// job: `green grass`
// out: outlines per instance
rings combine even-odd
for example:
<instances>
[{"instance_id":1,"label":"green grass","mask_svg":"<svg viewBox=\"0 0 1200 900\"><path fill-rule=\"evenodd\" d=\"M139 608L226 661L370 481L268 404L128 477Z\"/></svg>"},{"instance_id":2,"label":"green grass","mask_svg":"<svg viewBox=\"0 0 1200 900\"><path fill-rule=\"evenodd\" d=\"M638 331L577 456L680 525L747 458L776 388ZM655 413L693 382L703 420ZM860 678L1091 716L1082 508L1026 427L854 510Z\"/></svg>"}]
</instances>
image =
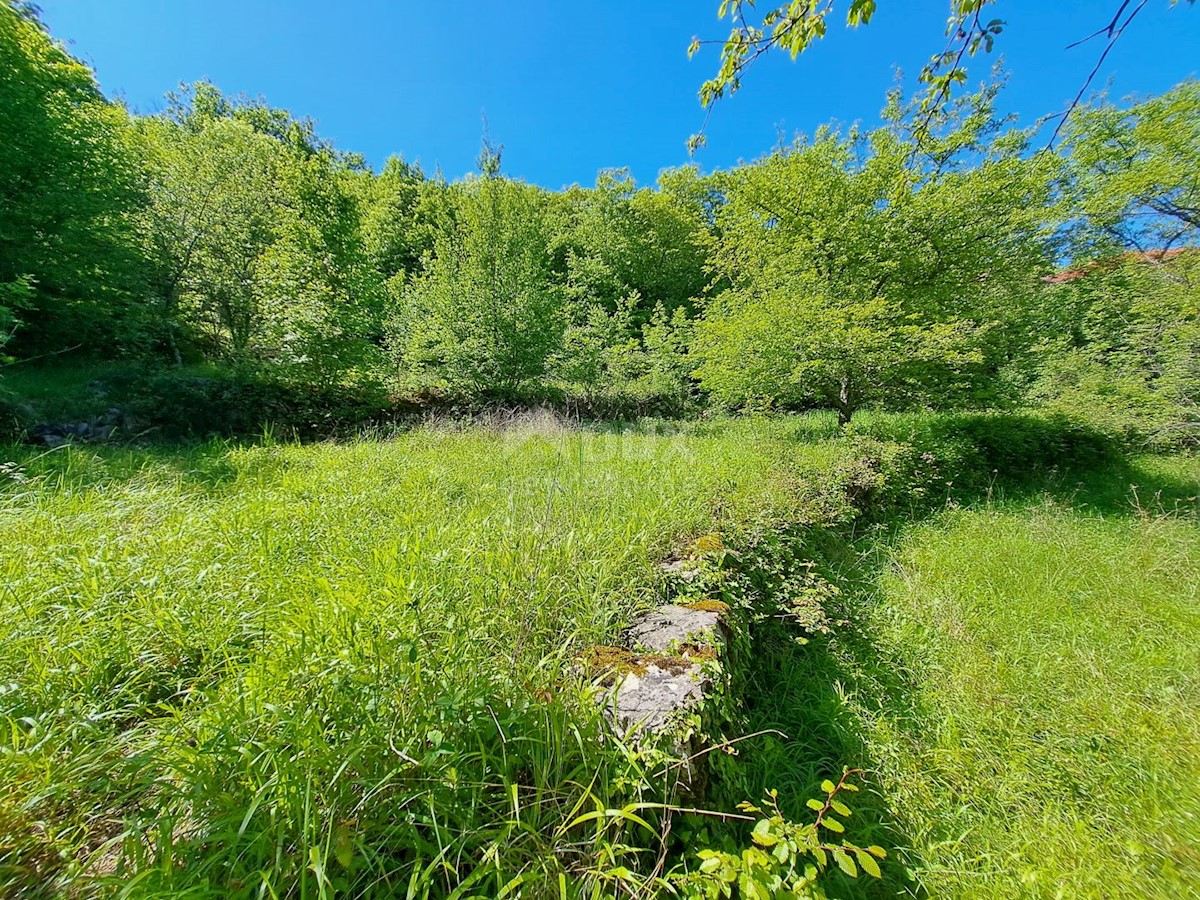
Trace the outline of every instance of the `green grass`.
<instances>
[{"instance_id":1,"label":"green grass","mask_svg":"<svg viewBox=\"0 0 1200 900\"><path fill-rule=\"evenodd\" d=\"M611 896L624 866L644 874L656 868L657 838L625 814L582 815L658 799L644 759L606 736L595 706L564 672L578 649L612 640L638 610L663 602L655 562L701 532L746 536L840 512L819 489L846 455L827 415L573 430L534 416L486 427L428 426L383 442L2 450L0 505L0 895L163 897L496 896ZM739 744L738 779L720 787L752 800L773 787L794 820L812 819L803 803L846 764L867 770L867 789L853 798L848 838L889 848L883 881L829 877L829 896L1200 896L1200 658L1194 639L1200 620L1199 460L1152 457L1016 488L987 478L973 498L941 480L933 493L960 501L916 523L794 531L840 591L829 608L835 630L806 644L770 620L759 626L745 696L746 732L774 731ZM672 863L703 845L745 845L745 827L678 821ZM928 501L898 497L898 507L917 515ZM899 428L909 420L878 416L880 427ZM781 558L761 557L769 580Z\"/></svg>"},{"instance_id":2,"label":"green grass","mask_svg":"<svg viewBox=\"0 0 1200 900\"><path fill-rule=\"evenodd\" d=\"M785 521L796 515L795 465L824 466L830 445L795 443L806 424L762 423L590 432L532 420L497 429L421 429L388 442L156 450L65 448L48 453L12 448L0 500L0 847L0 894L120 885L123 896L329 896L337 889L358 894L492 896L517 883L532 896L560 891L559 879L620 864L623 822L567 828L579 813L637 800L638 762L602 736L596 709L561 677L576 650L611 640L637 610L660 602L654 564L688 536L753 520Z\"/></svg>"},{"instance_id":3,"label":"green grass","mask_svg":"<svg viewBox=\"0 0 1200 900\"><path fill-rule=\"evenodd\" d=\"M861 631L836 651L841 703L825 707L831 726L856 732L845 748L873 771L880 807L876 812L901 847L912 879L891 887L942 897L1200 897L1200 586L1199 459L1147 459L1128 470L1096 474L1082 487L952 509L884 544L881 573L866 580L848 606ZM1191 498L1179 502L1154 493L1162 484L1190 487Z\"/></svg>"}]
</instances>

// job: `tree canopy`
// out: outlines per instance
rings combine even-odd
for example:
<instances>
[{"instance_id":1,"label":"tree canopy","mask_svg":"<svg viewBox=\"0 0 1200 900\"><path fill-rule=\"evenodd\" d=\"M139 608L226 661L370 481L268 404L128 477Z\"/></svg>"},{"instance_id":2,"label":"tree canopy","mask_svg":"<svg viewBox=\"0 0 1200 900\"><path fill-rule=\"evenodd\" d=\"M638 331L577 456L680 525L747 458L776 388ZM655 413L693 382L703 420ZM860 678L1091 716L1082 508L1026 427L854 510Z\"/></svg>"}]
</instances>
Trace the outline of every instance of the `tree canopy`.
<instances>
[{"instance_id":1,"label":"tree canopy","mask_svg":"<svg viewBox=\"0 0 1200 900\"><path fill-rule=\"evenodd\" d=\"M794 0L759 11L754 0L721 0L717 9L717 19L728 19L732 27L725 41L704 41L694 37L689 47L689 56L694 56L706 42L721 44L717 74L702 83L699 93L702 108L709 109L720 99L737 92L747 72L761 56L776 50L789 53L793 61L827 33L828 19L837 5L834 0ZM967 60L982 51L990 53L1007 22L990 15L1004 6L996 0L949 0L945 48L932 55L919 72L919 80L926 88L919 101L925 115L915 132L920 138L937 109L951 98L953 88L967 82ZM1100 29L1069 45L1074 47L1100 36L1107 41L1093 70L1068 109L1061 115L1060 129L1088 89L1112 47L1145 6L1146 1L1114 0L1108 5L1112 15ZM870 24L877 10L879 0L850 0L846 5L846 25L853 28ZM689 147L694 150L705 141L703 130L690 138Z\"/></svg>"},{"instance_id":2,"label":"tree canopy","mask_svg":"<svg viewBox=\"0 0 1200 900\"><path fill-rule=\"evenodd\" d=\"M831 408L845 424L861 407L982 406L1033 402L1081 409L1118 394L1125 406L1159 410L1139 426L1162 433L1194 420L1200 376L1195 341L1196 300L1193 257L1200 204L1200 88L1190 80L1159 96L1118 103L1101 96L1078 108L1054 149L1034 145L1033 132L995 113L1003 81L995 78L973 94L938 90L960 82L960 59L935 58L924 91L887 96L882 128L826 128L731 170L704 173L694 166L663 172L656 185L637 185L626 170L602 171L593 185L550 191L505 175L500 148L485 135L478 173L454 183L395 156L377 172L320 136L314 123L259 98L228 97L208 82L181 86L157 115L135 115L102 96L90 71L54 41L29 8L4 0L0 15L0 346L13 359L71 352L181 366L196 362L303 393L360 388L405 404L557 403L587 415L679 414L701 408ZM752 4L730 1L722 10L746 29L709 101L733 89L753 54L776 45L799 53L821 33L836 3L791 3L751 20ZM985 48L999 27L982 15L990 0L954 4L956 38L976 34L963 53ZM852 24L868 24L876 4L855 0L844 7Z\"/></svg>"}]
</instances>

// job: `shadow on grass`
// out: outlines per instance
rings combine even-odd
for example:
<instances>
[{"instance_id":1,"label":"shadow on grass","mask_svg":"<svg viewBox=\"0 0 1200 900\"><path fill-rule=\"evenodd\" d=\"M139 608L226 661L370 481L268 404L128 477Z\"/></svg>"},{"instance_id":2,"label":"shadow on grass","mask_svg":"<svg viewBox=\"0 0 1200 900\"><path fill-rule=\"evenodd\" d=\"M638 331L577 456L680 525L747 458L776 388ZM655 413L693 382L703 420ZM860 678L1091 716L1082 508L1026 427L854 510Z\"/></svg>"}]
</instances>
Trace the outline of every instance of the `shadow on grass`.
<instances>
[{"instance_id":1,"label":"shadow on grass","mask_svg":"<svg viewBox=\"0 0 1200 900\"><path fill-rule=\"evenodd\" d=\"M215 492L234 483L247 469L230 454L238 445L224 441L209 441L201 444L157 446L128 446L89 444L69 444L50 449L22 444L0 444L0 492L20 490L38 482L48 483L58 489L64 487L79 489L125 484L139 478L151 481L180 483Z\"/></svg>"},{"instance_id":2,"label":"shadow on grass","mask_svg":"<svg viewBox=\"0 0 1200 900\"><path fill-rule=\"evenodd\" d=\"M772 621L761 626L754 635L755 656L745 695L746 733L774 730L788 737L758 737L744 748L741 774L752 799L773 788L779 791L782 810L795 821L811 821L805 802L819 796L822 779L836 780L845 765L866 771L862 792L847 799L854 814L847 822L847 839L859 845L880 844L889 850L881 881L861 875L854 880L835 870L826 877L829 897L865 897L924 896L908 871L919 862L922 850L898 823L889 799L871 779L878 766L865 732L871 709L886 710L889 721L899 724L899 739L917 741L928 723L918 703L919 687L906 664L873 635L869 612L877 600L879 578L890 562L890 550L905 528L939 515L946 506L967 507L983 504L1025 505L1049 501L1104 518L1164 515L1200 516L1200 484L1188 474L1188 463L1161 457L1123 458L1112 456L1066 471L1053 468L1023 477L998 480L979 490L962 490L939 505L841 532L814 530L804 545L822 575L841 590L829 613L838 623L832 634L801 643L794 632Z\"/></svg>"},{"instance_id":3,"label":"shadow on grass","mask_svg":"<svg viewBox=\"0 0 1200 900\"><path fill-rule=\"evenodd\" d=\"M885 796L873 781L872 773L878 769L856 712L844 699L849 696L869 697L871 703L912 716L914 690L901 660L888 658L861 624L865 619L856 611L869 600L877 554L862 555L861 547L827 531L818 538L822 574L841 588L836 610L829 611L840 623L830 636L817 635L804 644L793 629L767 621L756 631L753 669L747 682L744 709L748 733L771 730L787 735L758 738L744 752L743 778L756 799L772 788L779 791L781 810L795 822L811 821L813 814L805 805L808 798L824 799L819 786L824 779L836 781L846 766L864 771L859 793L842 797L854 814L845 821L847 841L863 846L875 844L885 847L890 855L881 865L882 881L861 874L854 880L831 867L823 884L830 898L921 896L904 863L914 843L900 828ZM837 835L827 833L824 837L836 843Z\"/></svg>"}]
</instances>

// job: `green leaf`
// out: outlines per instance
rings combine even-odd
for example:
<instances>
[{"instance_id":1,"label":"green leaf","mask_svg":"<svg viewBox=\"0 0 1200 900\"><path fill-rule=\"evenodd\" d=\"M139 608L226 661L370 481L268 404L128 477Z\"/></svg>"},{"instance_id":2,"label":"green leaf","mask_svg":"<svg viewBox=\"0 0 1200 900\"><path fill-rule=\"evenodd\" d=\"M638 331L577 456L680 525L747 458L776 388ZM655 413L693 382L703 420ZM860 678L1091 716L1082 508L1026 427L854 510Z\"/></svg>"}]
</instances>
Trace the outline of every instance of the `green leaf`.
<instances>
[{"instance_id":1,"label":"green leaf","mask_svg":"<svg viewBox=\"0 0 1200 900\"><path fill-rule=\"evenodd\" d=\"M858 873L857 867L849 852L839 849L832 850L835 861L840 869L848 875L856 878Z\"/></svg>"},{"instance_id":2,"label":"green leaf","mask_svg":"<svg viewBox=\"0 0 1200 900\"><path fill-rule=\"evenodd\" d=\"M851 816L851 810L844 804L836 800L831 800L830 805L837 813L845 817Z\"/></svg>"},{"instance_id":3,"label":"green leaf","mask_svg":"<svg viewBox=\"0 0 1200 900\"><path fill-rule=\"evenodd\" d=\"M825 809L825 805L822 801L815 799L809 799L806 803L807 808L820 812Z\"/></svg>"},{"instance_id":4,"label":"green leaf","mask_svg":"<svg viewBox=\"0 0 1200 900\"><path fill-rule=\"evenodd\" d=\"M855 851L855 855L863 870L875 878L882 878L882 874L878 863L872 855L864 851Z\"/></svg>"},{"instance_id":5,"label":"green leaf","mask_svg":"<svg viewBox=\"0 0 1200 900\"><path fill-rule=\"evenodd\" d=\"M769 847L773 846L779 842L780 838L771 831L771 824L769 820L760 820L755 826L751 835L753 842L758 845L764 847Z\"/></svg>"},{"instance_id":6,"label":"green leaf","mask_svg":"<svg viewBox=\"0 0 1200 900\"><path fill-rule=\"evenodd\" d=\"M836 787L832 781L826 779L821 782L821 790L828 795L834 793Z\"/></svg>"},{"instance_id":7,"label":"green leaf","mask_svg":"<svg viewBox=\"0 0 1200 900\"><path fill-rule=\"evenodd\" d=\"M826 816L822 821L821 824L828 829L837 833L844 833L845 829L843 824L838 820L830 816Z\"/></svg>"}]
</instances>

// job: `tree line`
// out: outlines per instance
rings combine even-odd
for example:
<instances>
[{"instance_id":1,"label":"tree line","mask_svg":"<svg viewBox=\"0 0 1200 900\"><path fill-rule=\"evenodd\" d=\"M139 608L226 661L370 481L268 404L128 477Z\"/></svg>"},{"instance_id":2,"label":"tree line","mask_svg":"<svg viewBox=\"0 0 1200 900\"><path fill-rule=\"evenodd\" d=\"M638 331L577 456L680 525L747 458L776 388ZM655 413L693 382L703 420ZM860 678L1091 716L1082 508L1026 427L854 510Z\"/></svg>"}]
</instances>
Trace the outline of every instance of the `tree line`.
<instances>
[{"instance_id":1,"label":"tree line","mask_svg":"<svg viewBox=\"0 0 1200 900\"><path fill-rule=\"evenodd\" d=\"M54 40L27 4L0 4L0 341L9 361L65 353L156 361L167 367L202 363L303 391L334 385L369 388L413 404L560 403L589 414L682 413L705 407L836 410L844 424L862 407L991 406L1035 402L1111 417L1115 426L1144 435L1191 435L1200 380L1196 240L1200 230L1200 83L1187 81L1161 96L1119 105L1102 98L1075 112L1055 153L1033 148L1034 132L996 113L1000 79L935 108L893 91L877 129L824 127L749 164L707 174L689 166L663 173L654 187L638 186L626 171L602 172L593 186L550 191L503 175L500 150L485 141L477 174L454 183L394 156L378 172L321 138L312 122L256 99L226 97L209 82L181 88L156 115L137 115L102 96L91 71Z\"/></svg>"}]
</instances>

